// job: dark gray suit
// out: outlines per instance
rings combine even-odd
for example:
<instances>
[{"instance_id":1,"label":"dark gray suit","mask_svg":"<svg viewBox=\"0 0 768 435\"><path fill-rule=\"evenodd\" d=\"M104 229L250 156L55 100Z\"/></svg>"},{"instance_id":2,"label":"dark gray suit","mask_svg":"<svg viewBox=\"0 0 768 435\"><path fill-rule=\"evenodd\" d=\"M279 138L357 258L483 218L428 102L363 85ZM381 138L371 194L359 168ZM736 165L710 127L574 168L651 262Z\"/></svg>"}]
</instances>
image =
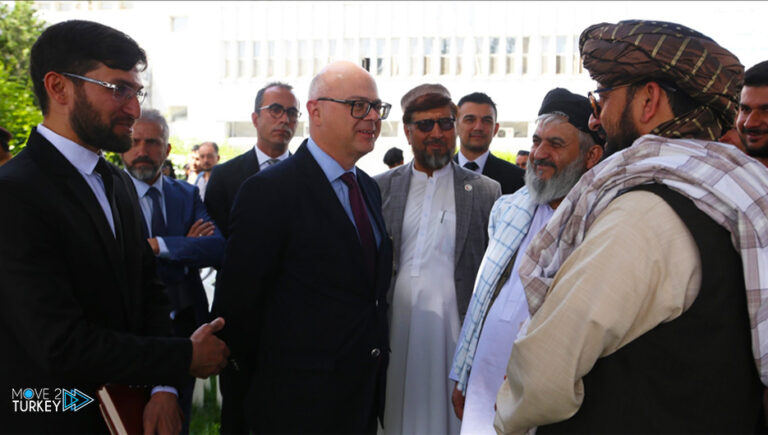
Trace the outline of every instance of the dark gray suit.
<instances>
[{"instance_id":1,"label":"dark gray suit","mask_svg":"<svg viewBox=\"0 0 768 435\"><path fill-rule=\"evenodd\" d=\"M473 289L475 277L489 240L487 230L490 211L495 201L502 194L499 183L489 178L460 167L451 160L454 171L454 190L456 214L456 229L454 278L459 315L462 320L467 309ZM394 265L396 277L398 267L403 221L413 166L411 162L374 177L379 185L382 196L382 209L387 228L393 239ZM388 297L391 304L395 278L393 276Z\"/></svg>"}]
</instances>

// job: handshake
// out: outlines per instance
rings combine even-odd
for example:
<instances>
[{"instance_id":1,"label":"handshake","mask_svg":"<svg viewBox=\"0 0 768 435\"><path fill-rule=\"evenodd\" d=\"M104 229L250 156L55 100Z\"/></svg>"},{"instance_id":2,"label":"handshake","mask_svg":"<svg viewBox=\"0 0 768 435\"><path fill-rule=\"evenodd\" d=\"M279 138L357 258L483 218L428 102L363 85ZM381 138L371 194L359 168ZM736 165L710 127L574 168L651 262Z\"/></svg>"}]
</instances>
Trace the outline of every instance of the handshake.
<instances>
[{"instance_id":1,"label":"handshake","mask_svg":"<svg viewBox=\"0 0 768 435\"><path fill-rule=\"evenodd\" d=\"M224 327L225 322L223 318L219 317L211 322L202 325L190 336L193 346L192 360L189 372L192 376L205 379L212 375L218 374L227 364L227 361L230 354L228 347L223 341L214 335Z\"/></svg>"}]
</instances>

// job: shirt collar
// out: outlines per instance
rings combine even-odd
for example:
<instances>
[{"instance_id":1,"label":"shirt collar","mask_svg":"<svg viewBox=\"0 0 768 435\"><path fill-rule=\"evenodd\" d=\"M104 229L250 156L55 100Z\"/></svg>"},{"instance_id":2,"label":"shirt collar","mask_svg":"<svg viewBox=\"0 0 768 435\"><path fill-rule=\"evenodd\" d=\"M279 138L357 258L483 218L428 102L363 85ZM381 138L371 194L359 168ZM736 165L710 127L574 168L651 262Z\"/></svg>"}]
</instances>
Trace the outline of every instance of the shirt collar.
<instances>
[{"instance_id":1,"label":"shirt collar","mask_svg":"<svg viewBox=\"0 0 768 435\"><path fill-rule=\"evenodd\" d=\"M137 194L139 198L143 198L148 191L150 187L155 187L163 198L163 180L164 176L162 175L151 185L135 178L133 175L126 171L130 177L135 187Z\"/></svg>"},{"instance_id":2,"label":"shirt collar","mask_svg":"<svg viewBox=\"0 0 768 435\"><path fill-rule=\"evenodd\" d=\"M342 166L316 144L310 136L307 142L307 148L311 154L323 171L330 182L332 182L339 178L345 172L352 172L356 177L356 166L353 166L350 171L345 171Z\"/></svg>"},{"instance_id":3,"label":"shirt collar","mask_svg":"<svg viewBox=\"0 0 768 435\"><path fill-rule=\"evenodd\" d=\"M272 158L260 150L258 146L254 145L254 149L256 154L257 160L260 166ZM285 152L276 158L277 160L281 161L289 157L289 152L287 148Z\"/></svg>"},{"instance_id":4,"label":"shirt collar","mask_svg":"<svg viewBox=\"0 0 768 435\"><path fill-rule=\"evenodd\" d=\"M452 161L445 165L445 166L439 169L433 171L432 176L436 179L440 178L445 175L452 173L453 169ZM412 176L425 178L429 178L426 173L415 169L415 164L411 165Z\"/></svg>"},{"instance_id":5,"label":"shirt collar","mask_svg":"<svg viewBox=\"0 0 768 435\"><path fill-rule=\"evenodd\" d=\"M93 174L101 154L93 152L71 140L56 133L41 123L37 127L37 132L46 139L80 172L89 175Z\"/></svg>"},{"instance_id":6,"label":"shirt collar","mask_svg":"<svg viewBox=\"0 0 768 435\"><path fill-rule=\"evenodd\" d=\"M478 172L482 172L489 156L490 152L488 149L487 151L473 161L477 164L479 168ZM458 162L459 166L464 167L465 164L470 161L464 155L460 150L458 156Z\"/></svg>"}]
</instances>

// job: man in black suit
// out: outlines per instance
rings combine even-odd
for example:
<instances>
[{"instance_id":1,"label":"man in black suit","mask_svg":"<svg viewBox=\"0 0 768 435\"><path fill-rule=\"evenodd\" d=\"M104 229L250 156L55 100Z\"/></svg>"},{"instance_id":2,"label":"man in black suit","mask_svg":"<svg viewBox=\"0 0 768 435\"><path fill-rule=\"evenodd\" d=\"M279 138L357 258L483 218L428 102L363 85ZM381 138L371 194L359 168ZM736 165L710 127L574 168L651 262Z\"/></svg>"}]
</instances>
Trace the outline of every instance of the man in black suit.
<instances>
[{"instance_id":1,"label":"man in black suit","mask_svg":"<svg viewBox=\"0 0 768 435\"><path fill-rule=\"evenodd\" d=\"M458 105L457 131L460 141L460 150L454 157L454 161L461 166L496 180L501 184L502 194L508 194L513 193L524 185L524 177L525 171L513 164L496 157L490 153L489 148L491 142L499 128L496 105L487 94L476 92L460 98Z\"/></svg>"},{"instance_id":2,"label":"man in black suit","mask_svg":"<svg viewBox=\"0 0 768 435\"><path fill-rule=\"evenodd\" d=\"M138 385L179 385L189 375L207 377L226 365L227 347L212 334L223 326L221 318L198 329L190 338L170 338L170 321L163 287L156 277L154 257L140 230L140 217L122 172L101 158L101 150L120 152L130 147L132 125L140 113L139 105L144 93L138 72L146 66L146 54L130 37L114 29L88 21L68 21L51 26L43 32L31 50L31 73L34 90L43 113L43 122L32 130L26 148L0 170L0 293L0 348L4 349L0 369L0 389L7 392L22 389L47 390L49 400L59 399L58 410L51 412L18 412L9 400L0 411L3 432L103 432L107 429L95 403L74 411L63 411L61 389L76 389L93 398L98 387L108 383ZM178 432L181 423L174 394L155 390L144 410L144 427L147 431Z\"/></svg>"},{"instance_id":3,"label":"man in black suit","mask_svg":"<svg viewBox=\"0 0 768 435\"><path fill-rule=\"evenodd\" d=\"M290 85L278 81L268 84L257 92L252 122L257 131L257 142L254 148L224 163L214 167L206 191L205 204L212 218L225 237L229 236L229 215L237 193L242 182L255 173L289 157L288 146L294 135L300 114L298 101Z\"/></svg>"},{"instance_id":4,"label":"man in black suit","mask_svg":"<svg viewBox=\"0 0 768 435\"><path fill-rule=\"evenodd\" d=\"M310 136L293 156L271 169L260 172L243 183L230 220L231 231L214 300L213 311L227 318L227 325L220 334L231 346L236 364L230 364L228 382L223 384L222 432L376 433L376 417L382 417L389 347L388 340L386 293L392 271L392 249L381 213L381 197L376 183L354 164L372 149L391 106L380 101L376 85L370 74L352 62L335 62L325 67L311 82L308 104Z\"/></svg>"}]
</instances>

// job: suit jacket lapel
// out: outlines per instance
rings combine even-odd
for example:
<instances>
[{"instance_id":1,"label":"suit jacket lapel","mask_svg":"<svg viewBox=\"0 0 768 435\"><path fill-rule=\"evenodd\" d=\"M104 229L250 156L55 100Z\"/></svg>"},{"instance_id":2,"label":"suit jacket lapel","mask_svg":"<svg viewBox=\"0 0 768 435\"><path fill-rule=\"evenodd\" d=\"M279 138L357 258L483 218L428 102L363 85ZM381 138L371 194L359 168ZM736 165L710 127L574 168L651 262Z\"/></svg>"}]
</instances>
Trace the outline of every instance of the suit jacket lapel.
<instances>
[{"instance_id":1,"label":"suit jacket lapel","mask_svg":"<svg viewBox=\"0 0 768 435\"><path fill-rule=\"evenodd\" d=\"M393 247L401 247L402 231L402 227L413 167L413 160L408 165L404 165L394 171L391 180L388 200L389 204L385 211L386 215L385 220L391 224L390 232L393 238ZM395 259L395 264L398 264L399 258L399 252L392 252Z\"/></svg>"},{"instance_id":2,"label":"suit jacket lapel","mask_svg":"<svg viewBox=\"0 0 768 435\"><path fill-rule=\"evenodd\" d=\"M463 170L454 163L452 163L454 172L454 190L456 214L456 222L455 263L457 265L466 240L470 222L474 195L473 186L469 179L470 172Z\"/></svg>"},{"instance_id":3,"label":"suit jacket lapel","mask_svg":"<svg viewBox=\"0 0 768 435\"><path fill-rule=\"evenodd\" d=\"M358 271L361 282L365 283L371 280L367 276L362 247L355 227L347 215L325 174L307 149L305 141L297 151L294 157L306 176L303 180L310 198L323 210L322 215L328 216L329 221L333 222L342 234L341 245L348 247L340 251L350 253L351 261L351 268ZM368 287L358 285L361 289Z\"/></svg>"}]
</instances>

